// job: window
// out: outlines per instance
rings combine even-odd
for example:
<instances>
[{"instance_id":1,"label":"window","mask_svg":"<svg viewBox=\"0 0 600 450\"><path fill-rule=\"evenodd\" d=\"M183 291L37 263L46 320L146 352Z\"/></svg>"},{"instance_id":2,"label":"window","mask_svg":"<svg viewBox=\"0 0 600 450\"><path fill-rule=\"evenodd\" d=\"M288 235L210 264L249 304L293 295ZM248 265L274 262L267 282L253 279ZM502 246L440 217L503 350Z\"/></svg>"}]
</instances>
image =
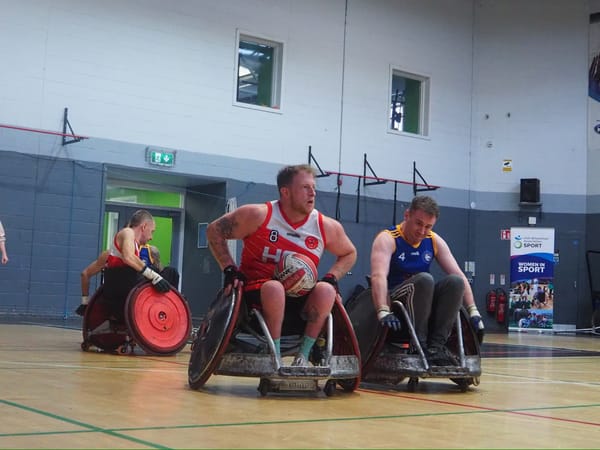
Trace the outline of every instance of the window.
<instances>
[{"instance_id":1,"label":"window","mask_svg":"<svg viewBox=\"0 0 600 450\"><path fill-rule=\"evenodd\" d=\"M429 94L429 78L419 75L409 73L392 68L391 73L391 79L389 115L389 130L423 136L428 136L428 116Z\"/></svg>"},{"instance_id":2,"label":"window","mask_svg":"<svg viewBox=\"0 0 600 450\"><path fill-rule=\"evenodd\" d=\"M241 104L276 109L280 109L282 61L283 44L246 35L239 34L238 42L236 72L236 103Z\"/></svg>"},{"instance_id":3,"label":"window","mask_svg":"<svg viewBox=\"0 0 600 450\"><path fill-rule=\"evenodd\" d=\"M179 192L156 191L141 188L129 187L117 184L113 184L109 183L106 190L105 200L109 202L138 204L142 205L178 208L182 208L184 196Z\"/></svg>"}]
</instances>

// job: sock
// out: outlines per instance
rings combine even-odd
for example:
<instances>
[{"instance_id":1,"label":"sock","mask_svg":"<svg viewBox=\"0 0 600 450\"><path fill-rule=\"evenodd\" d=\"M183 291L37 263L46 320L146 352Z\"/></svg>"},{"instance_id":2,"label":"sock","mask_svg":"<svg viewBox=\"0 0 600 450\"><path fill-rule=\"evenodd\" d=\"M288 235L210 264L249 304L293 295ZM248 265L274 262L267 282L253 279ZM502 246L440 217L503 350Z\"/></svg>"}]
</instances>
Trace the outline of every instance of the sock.
<instances>
[{"instance_id":1,"label":"sock","mask_svg":"<svg viewBox=\"0 0 600 450\"><path fill-rule=\"evenodd\" d=\"M316 340L316 338L314 338L304 335L300 346L299 353L303 354L308 361L310 351L312 348Z\"/></svg>"},{"instance_id":2,"label":"sock","mask_svg":"<svg viewBox=\"0 0 600 450\"><path fill-rule=\"evenodd\" d=\"M275 339L273 341L275 345L276 353L277 356L279 356L281 352L280 349L280 345L281 339L279 338Z\"/></svg>"}]
</instances>

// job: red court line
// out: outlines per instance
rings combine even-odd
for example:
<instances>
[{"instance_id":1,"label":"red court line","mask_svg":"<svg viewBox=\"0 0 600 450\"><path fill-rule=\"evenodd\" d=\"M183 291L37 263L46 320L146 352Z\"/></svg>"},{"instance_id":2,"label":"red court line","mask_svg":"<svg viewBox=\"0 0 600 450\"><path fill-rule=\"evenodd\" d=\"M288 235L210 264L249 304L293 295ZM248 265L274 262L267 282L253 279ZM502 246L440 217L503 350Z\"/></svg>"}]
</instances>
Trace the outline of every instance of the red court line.
<instances>
[{"instance_id":1,"label":"red court line","mask_svg":"<svg viewBox=\"0 0 600 450\"><path fill-rule=\"evenodd\" d=\"M374 390L359 388L358 391L363 392L376 394L422 401L439 404L443 404L452 406L456 406L474 409L492 412L502 412L511 414L528 416L536 418L541 418L585 425L600 426L600 422L591 422L572 419L561 418L511 410L493 408L466 404L462 403L439 400L417 397L401 394L397 394L390 392L383 392Z\"/></svg>"}]
</instances>

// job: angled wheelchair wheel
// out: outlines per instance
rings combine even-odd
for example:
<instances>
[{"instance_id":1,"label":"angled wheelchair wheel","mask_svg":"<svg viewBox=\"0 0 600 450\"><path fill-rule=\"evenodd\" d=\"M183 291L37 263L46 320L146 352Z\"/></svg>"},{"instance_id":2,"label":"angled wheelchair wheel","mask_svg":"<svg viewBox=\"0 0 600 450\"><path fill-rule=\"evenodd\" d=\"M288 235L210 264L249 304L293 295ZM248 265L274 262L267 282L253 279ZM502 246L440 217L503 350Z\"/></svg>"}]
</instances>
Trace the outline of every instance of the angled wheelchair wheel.
<instances>
[{"instance_id":1,"label":"angled wheelchair wheel","mask_svg":"<svg viewBox=\"0 0 600 450\"><path fill-rule=\"evenodd\" d=\"M125 316L128 328L135 342L147 353L158 355L173 355L182 350L187 343L192 330L191 315L188 304L178 291L172 289L165 293L158 292L149 282L145 281L133 288L127 299L125 311Z\"/></svg>"},{"instance_id":2,"label":"angled wheelchair wheel","mask_svg":"<svg viewBox=\"0 0 600 450\"><path fill-rule=\"evenodd\" d=\"M93 347L108 352L112 352L123 346L129 341L126 324L117 322L111 317L113 316L111 306L104 294L104 288L102 284L96 291L90 299L83 318L82 325L82 329L83 341L81 345L82 350L86 351Z\"/></svg>"},{"instance_id":3,"label":"angled wheelchair wheel","mask_svg":"<svg viewBox=\"0 0 600 450\"><path fill-rule=\"evenodd\" d=\"M367 288L345 305L346 311L357 338L360 351L363 378L367 373L385 344L388 329L380 326L378 322L376 312L372 300L372 292L371 288Z\"/></svg>"},{"instance_id":4,"label":"angled wheelchair wheel","mask_svg":"<svg viewBox=\"0 0 600 450\"><path fill-rule=\"evenodd\" d=\"M196 334L192 347L188 368L188 383L192 389L198 389L203 386L218 366L231 338L237 322L242 299L240 291L232 291L228 296L221 290L211 305Z\"/></svg>"},{"instance_id":5,"label":"angled wheelchair wheel","mask_svg":"<svg viewBox=\"0 0 600 450\"><path fill-rule=\"evenodd\" d=\"M361 349L349 317L341 301L341 297L338 295L332 309L333 325L333 355L357 355L359 362L359 367L361 367ZM345 392L352 392L357 389L360 383L360 376L353 378L336 380ZM333 389L335 392L335 381Z\"/></svg>"}]
</instances>

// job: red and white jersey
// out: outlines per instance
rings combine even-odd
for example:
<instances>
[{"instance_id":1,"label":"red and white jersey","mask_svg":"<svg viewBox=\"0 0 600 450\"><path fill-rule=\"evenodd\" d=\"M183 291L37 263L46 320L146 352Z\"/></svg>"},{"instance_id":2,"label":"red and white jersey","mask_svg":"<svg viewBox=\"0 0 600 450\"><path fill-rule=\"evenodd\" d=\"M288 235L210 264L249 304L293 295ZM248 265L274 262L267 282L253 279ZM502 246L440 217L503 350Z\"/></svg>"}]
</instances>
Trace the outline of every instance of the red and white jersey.
<instances>
[{"instance_id":1,"label":"red and white jersey","mask_svg":"<svg viewBox=\"0 0 600 450\"><path fill-rule=\"evenodd\" d=\"M116 234L115 234L112 245L109 251L109 254L106 265L107 268L122 267L128 266L123 259L123 254L122 256L121 250L117 243ZM139 245L136 240L135 245L135 255L139 257Z\"/></svg>"},{"instance_id":2,"label":"red and white jersey","mask_svg":"<svg viewBox=\"0 0 600 450\"><path fill-rule=\"evenodd\" d=\"M312 211L302 223L291 224L280 209L279 200L267 202L268 211L265 220L256 232L245 238L241 258L240 271L247 277L246 290L256 289L266 281L272 279L276 265L285 252L292 252L301 253L307 256L318 266L325 247L326 241L323 225L323 215L316 210Z\"/></svg>"}]
</instances>

